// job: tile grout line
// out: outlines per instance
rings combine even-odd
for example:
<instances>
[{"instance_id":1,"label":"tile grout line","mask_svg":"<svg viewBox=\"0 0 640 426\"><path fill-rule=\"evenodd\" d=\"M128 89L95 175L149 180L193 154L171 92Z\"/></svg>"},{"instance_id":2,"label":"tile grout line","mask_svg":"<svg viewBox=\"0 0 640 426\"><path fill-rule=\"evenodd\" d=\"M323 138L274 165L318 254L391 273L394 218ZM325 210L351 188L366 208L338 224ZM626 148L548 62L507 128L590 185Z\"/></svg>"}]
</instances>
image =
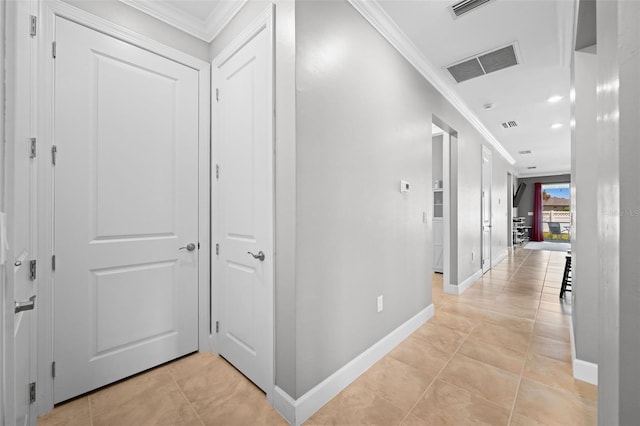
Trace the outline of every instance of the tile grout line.
<instances>
[{"instance_id":1,"label":"tile grout line","mask_svg":"<svg viewBox=\"0 0 640 426\"><path fill-rule=\"evenodd\" d=\"M169 368L169 374L180 393L183 397L196 416L202 426L206 426L200 415L184 392L182 388L178 383L174 376L173 372Z\"/></svg>"},{"instance_id":2,"label":"tile grout line","mask_svg":"<svg viewBox=\"0 0 640 426\"><path fill-rule=\"evenodd\" d=\"M93 413L91 401L91 396L89 395L87 396L87 400L89 407L89 412L90 426L92 426L94 425L93 418Z\"/></svg>"},{"instance_id":3,"label":"tile grout line","mask_svg":"<svg viewBox=\"0 0 640 426\"><path fill-rule=\"evenodd\" d=\"M524 362L521 370L513 402L508 421L507 425L511 425L520 390L523 378L524 371L525 371L528 360L535 329L535 324L537 320L541 298L542 298L542 291L538 297L538 307L535 314L534 319L533 328L531 334L529 338L529 342L525 356ZM547 259L547 268L548 266L549 259ZM545 269L545 277L546 275L546 267Z\"/></svg>"}]
</instances>

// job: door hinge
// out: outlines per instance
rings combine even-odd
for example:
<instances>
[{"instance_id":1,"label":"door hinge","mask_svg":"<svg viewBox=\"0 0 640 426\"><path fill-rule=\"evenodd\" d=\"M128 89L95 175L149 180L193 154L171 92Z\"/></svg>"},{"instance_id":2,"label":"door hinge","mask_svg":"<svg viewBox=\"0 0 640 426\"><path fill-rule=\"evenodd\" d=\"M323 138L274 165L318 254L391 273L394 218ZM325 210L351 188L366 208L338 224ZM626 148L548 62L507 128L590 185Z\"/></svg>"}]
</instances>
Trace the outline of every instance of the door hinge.
<instances>
[{"instance_id":1,"label":"door hinge","mask_svg":"<svg viewBox=\"0 0 640 426\"><path fill-rule=\"evenodd\" d=\"M57 154L57 146L55 145L53 145L51 149L52 155L52 163L55 167L56 164Z\"/></svg>"},{"instance_id":2,"label":"door hinge","mask_svg":"<svg viewBox=\"0 0 640 426\"><path fill-rule=\"evenodd\" d=\"M30 138L30 158L36 158L36 143L37 141L35 137L31 137L33 138Z\"/></svg>"},{"instance_id":3,"label":"door hinge","mask_svg":"<svg viewBox=\"0 0 640 426\"><path fill-rule=\"evenodd\" d=\"M216 174L215 172L216 179L219 179L220 169L220 168L218 164L216 164Z\"/></svg>"},{"instance_id":4,"label":"door hinge","mask_svg":"<svg viewBox=\"0 0 640 426\"><path fill-rule=\"evenodd\" d=\"M51 366L51 374L54 379L56 376L56 362L54 361Z\"/></svg>"},{"instance_id":5,"label":"door hinge","mask_svg":"<svg viewBox=\"0 0 640 426\"><path fill-rule=\"evenodd\" d=\"M31 281L35 281L36 279L36 268L37 268L36 264L36 260L30 260L30 279Z\"/></svg>"},{"instance_id":6,"label":"door hinge","mask_svg":"<svg viewBox=\"0 0 640 426\"><path fill-rule=\"evenodd\" d=\"M52 259L51 264L52 270L55 271L56 267L56 255L52 255Z\"/></svg>"},{"instance_id":7,"label":"door hinge","mask_svg":"<svg viewBox=\"0 0 640 426\"><path fill-rule=\"evenodd\" d=\"M32 404L36 402L36 383L34 382L30 383L29 384L29 400L30 404Z\"/></svg>"},{"instance_id":8,"label":"door hinge","mask_svg":"<svg viewBox=\"0 0 640 426\"><path fill-rule=\"evenodd\" d=\"M197 245L197 249L200 250L200 244L198 241Z\"/></svg>"},{"instance_id":9,"label":"door hinge","mask_svg":"<svg viewBox=\"0 0 640 426\"><path fill-rule=\"evenodd\" d=\"M220 244L216 243L215 250L216 255L219 255L219 245Z\"/></svg>"},{"instance_id":10,"label":"door hinge","mask_svg":"<svg viewBox=\"0 0 640 426\"><path fill-rule=\"evenodd\" d=\"M52 56L55 60L56 56L56 45L57 45L55 41L53 41L52 44Z\"/></svg>"},{"instance_id":11,"label":"door hinge","mask_svg":"<svg viewBox=\"0 0 640 426\"><path fill-rule=\"evenodd\" d=\"M33 15L31 15L30 18L30 35L31 37L35 37L37 33L37 17Z\"/></svg>"},{"instance_id":12,"label":"door hinge","mask_svg":"<svg viewBox=\"0 0 640 426\"><path fill-rule=\"evenodd\" d=\"M216 88L216 101L219 102L219 90L220 89Z\"/></svg>"},{"instance_id":13,"label":"door hinge","mask_svg":"<svg viewBox=\"0 0 640 426\"><path fill-rule=\"evenodd\" d=\"M219 333L219 321L216 321L216 333Z\"/></svg>"}]
</instances>

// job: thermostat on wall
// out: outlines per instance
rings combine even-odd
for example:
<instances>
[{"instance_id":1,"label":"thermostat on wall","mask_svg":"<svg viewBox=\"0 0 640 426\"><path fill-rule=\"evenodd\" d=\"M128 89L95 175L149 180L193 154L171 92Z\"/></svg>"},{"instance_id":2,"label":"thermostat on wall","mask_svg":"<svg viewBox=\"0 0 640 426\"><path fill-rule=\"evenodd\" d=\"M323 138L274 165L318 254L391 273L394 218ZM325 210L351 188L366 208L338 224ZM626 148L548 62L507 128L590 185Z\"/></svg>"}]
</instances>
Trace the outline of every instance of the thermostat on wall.
<instances>
[{"instance_id":1,"label":"thermostat on wall","mask_svg":"<svg viewBox=\"0 0 640 426\"><path fill-rule=\"evenodd\" d=\"M405 193L409 192L410 187L409 182L402 180L401 179L400 185L400 189L401 193Z\"/></svg>"}]
</instances>

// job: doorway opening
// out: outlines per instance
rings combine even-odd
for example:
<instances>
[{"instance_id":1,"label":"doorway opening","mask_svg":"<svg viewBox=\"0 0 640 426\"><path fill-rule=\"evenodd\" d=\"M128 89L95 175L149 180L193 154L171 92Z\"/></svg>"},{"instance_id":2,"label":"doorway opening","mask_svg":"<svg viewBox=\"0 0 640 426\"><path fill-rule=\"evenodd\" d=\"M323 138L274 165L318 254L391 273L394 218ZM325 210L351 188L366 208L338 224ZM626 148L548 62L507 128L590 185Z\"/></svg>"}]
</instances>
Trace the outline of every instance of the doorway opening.
<instances>
[{"instance_id":1,"label":"doorway opening","mask_svg":"<svg viewBox=\"0 0 640 426\"><path fill-rule=\"evenodd\" d=\"M561 183L557 184L542 184L542 224L544 241L559 242L566 242L570 241L570 225L571 221L570 200L570 191L568 183Z\"/></svg>"},{"instance_id":2,"label":"doorway opening","mask_svg":"<svg viewBox=\"0 0 640 426\"><path fill-rule=\"evenodd\" d=\"M444 292L457 294L457 286L452 285L454 278L451 272L456 269L452 266L451 247L451 223L450 219L451 205L451 164L450 160L452 143L457 133L441 120L433 115L432 120L432 188L430 196L431 209L432 241L433 258L432 265L434 274L441 275Z\"/></svg>"}]
</instances>

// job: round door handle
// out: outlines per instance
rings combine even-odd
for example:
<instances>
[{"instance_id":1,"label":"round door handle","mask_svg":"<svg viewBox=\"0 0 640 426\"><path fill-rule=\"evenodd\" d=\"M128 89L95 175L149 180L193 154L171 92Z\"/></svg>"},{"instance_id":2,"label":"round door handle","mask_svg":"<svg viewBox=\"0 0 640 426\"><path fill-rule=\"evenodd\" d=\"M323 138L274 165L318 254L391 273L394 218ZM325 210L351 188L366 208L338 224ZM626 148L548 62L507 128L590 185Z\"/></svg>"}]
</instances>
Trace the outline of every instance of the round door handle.
<instances>
[{"instance_id":1,"label":"round door handle","mask_svg":"<svg viewBox=\"0 0 640 426\"><path fill-rule=\"evenodd\" d=\"M252 253L253 252L246 252L249 254L255 259L257 259L261 261L261 262L265 260L265 254L261 251L259 251L259 252L257 255Z\"/></svg>"},{"instance_id":2,"label":"round door handle","mask_svg":"<svg viewBox=\"0 0 640 426\"><path fill-rule=\"evenodd\" d=\"M186 245L188 246L182 247L180 247L179 250L185 250L190 251L190 252L195 250L196 247L194 243L190 243Z\"/></svg>"}]
</instances>

